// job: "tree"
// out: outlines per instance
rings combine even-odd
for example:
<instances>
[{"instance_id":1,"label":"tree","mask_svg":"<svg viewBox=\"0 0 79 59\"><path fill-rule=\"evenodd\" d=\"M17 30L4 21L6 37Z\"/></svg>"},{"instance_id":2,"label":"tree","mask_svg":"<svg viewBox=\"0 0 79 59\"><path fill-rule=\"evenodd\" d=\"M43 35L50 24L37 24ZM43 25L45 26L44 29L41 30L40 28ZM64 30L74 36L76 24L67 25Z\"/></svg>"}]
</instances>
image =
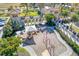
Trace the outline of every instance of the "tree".
<instances>
[{"instance_id":1,"label":"tree","mask_svg":"<svg viewBox=\"0 0 79 59\"><path fill-rule=\"evenodd\" d=\"M11 25L14 31L16 31L20 29L20 25L22 24L18 23L21 21L17 18L13 18L9 19L11 20L12 25Z\"/></svg>"},{"instance_id":2,"label":"tree","mask_svg":"<svg viewBox=\"0 0 79 59\"><path fill-rule=\"evenodd\" d=\"M22 41L21 41L19 37L6 37L8 38L4 38L0 39L0 55L10 56L17 55L17 50Z\"/></svg>"},{"instance_id":3,"label":"tree","mask_svg":"<svg viewBox=\"0 0 79 59\"><path fill-rule=\"evenodd\" d=\"M13 10L13 6L11 6L8 8L8 12L9 11Z\"/></svg>"},{"instance_id":4,"label":"tree","mask_svg":"<svg viewBox=\"0 0 79 59\"><path fill-rule=\"evenodd\" d=\"M66 10L62 10L61 14L63 14L61 15L65 17L68 16L68 10L64 9Z\"/></svg>"},{"instance_id":5,"label":"tree","mask_svg":"<svg viewBox=\"0 0 79 59\"><path fill-rule=\"evenodd\" d=\"M79 16L77 14L73 14L71 17L71 19L74 23L75 22L79 21Z\"/></svg>"},{"instance_id":6,"label":"tree","mask_svg":"<svg viewBox=\"0 0 79 59\"><path fill-rule=\"evenodd\" d=\"M78 16L79 15L79 11L77 11Z\"/></svg>"},{"instance_id":7,"label":"tree","mask_svg":"<svg viewBox=\"0 0 79 59\"><path fill-rule=\"evenodd\" d=\"M74 6L73 8L72 6L70 9L71 12L74 12L75 10Z\"/></svg>"},{"instance_id":8,"label":"tree","mask_svg":"<svg viewBox=\"0 0 79 59\"><path fill-rule=\"evenodd\" d=\"M21 30L23 30L25 28L23 20L19 17L12 17L14 18L10 18L6 25L4 26L3 31L3 37L8 37L9 35L9 37L13 35L16 31Z\"/></svg>"},{"instance_id":9,"label":"tree","mask_svg":"<svg viewBox=\"0 0 79 59\"><path fill-rule=\"evenodd\" d=\"M29 4L27 3L21 3L21 7L22 6L26 8L26 12L27 14L29 7L28 9Z\"/></svg>"},{"instance_id":10,"label":"tree","mask_svg":"<svg viewBox=\"0 0 79 59\"><path fill-rule=\"evenodd\" d=\"M54 22L52 22L52 19L56 19L55 18L54 14L49 14L51 13L45 15L45 17L48 25L52 26L53 24L54 26Z\"/></svg>"},{"instance_id":11,"label":"tree","mask_svg":"<svg viewBox=\"0 0 79 59\"><path fill-rule=\"evenodd\" d=\"M3 31L3 37L6 37L11 35L13 31L12 27L11 26L7 24L7 25L4 26Z\"/></svg>"}]
</instances>

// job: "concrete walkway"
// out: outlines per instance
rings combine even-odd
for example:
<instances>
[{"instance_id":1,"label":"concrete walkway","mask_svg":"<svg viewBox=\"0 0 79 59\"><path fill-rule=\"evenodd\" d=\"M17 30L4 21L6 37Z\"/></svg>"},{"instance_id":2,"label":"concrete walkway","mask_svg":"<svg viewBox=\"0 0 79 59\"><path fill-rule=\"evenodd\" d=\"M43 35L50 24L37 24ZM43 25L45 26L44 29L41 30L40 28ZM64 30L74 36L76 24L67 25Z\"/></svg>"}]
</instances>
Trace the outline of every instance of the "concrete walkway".
<instances>
[{"instance_id":1,"label":"concrete walkway","mask_svg":"<svg viewBox=\"0 0 79 59\"><path fill-rule=\"evenodd\" d=\"M24 48L29 52L31 56L37 56L34 50L29 46L25 46Z\"/></svg>"},{"instance_id":2,"label":"concrete walkway","mask_svg":"<svg viewBox=\"0 0 79 59\"><path fill-rule=\"evenodd\" d=\"M29 46L27 46L23 47L21 44L20 46L24 48L28 51L31 56L37 56L34 50L32 50L34 49Z\"/></svg>"},{"instance_id":3,"label":"concrete walkway","mask_svg":"<svg viewBox=\"0 0 79 59\"><path fill-rule=\"evenodd\" d=\"M54 31L56 34L59 40L62 44L64 44L67 49L67 51L59 55L60 56L68 56L72 55L73 51L69 45L62 39L59 33L55 30Z\"/></svg>"}]
</instances>

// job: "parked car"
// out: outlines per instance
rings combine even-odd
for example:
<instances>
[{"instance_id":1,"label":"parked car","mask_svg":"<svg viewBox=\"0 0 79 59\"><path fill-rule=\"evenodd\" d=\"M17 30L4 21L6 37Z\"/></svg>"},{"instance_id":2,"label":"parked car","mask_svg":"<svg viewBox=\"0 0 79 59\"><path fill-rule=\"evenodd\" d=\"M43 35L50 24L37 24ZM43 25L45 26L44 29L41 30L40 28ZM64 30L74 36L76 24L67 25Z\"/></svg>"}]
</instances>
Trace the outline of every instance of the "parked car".
<instances>
[{"instance_id":1,"label":"parked car","mask_svg":"<svg viewBox=\"0 0 79 59\"><path fill-rule=\"evenodd\" d=\"M0 19L0 27L4 26L5 24L5 20L4 19Z\"/></svg>"}]
</instances>

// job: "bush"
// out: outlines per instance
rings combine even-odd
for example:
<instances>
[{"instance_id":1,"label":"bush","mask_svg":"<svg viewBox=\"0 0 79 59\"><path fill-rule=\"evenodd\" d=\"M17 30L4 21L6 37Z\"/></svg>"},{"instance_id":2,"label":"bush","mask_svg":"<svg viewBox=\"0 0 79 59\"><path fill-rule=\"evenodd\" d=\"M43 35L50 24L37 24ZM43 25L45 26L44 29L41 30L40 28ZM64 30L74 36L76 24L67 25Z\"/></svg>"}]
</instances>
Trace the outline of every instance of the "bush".
<instances>
[{"instance_id":1,"label":"bush","mask_svg":"<svg viewBox=\"0 0 79 59\"><path fill-rule=\"evenodd\" d=\"M17 17L13 17L15 18L10 18L8 22L4 27L3 30L3 37L8 37L9 35L9 37L13 35L16 31L23 30L25 29L24 23L21 18Z\"/></svg>"},{"instance_id":2,"label":"bush","mask_svg":"<svg viewBox=\"0 0 79 59\"><path fill-rule=\"evenodd\" d=\"M55 23L51 21L53 20L51 19L55 19L55 18L54 14L46 14L45 17L48 25L51 26L55 25Z\"/></svg>"},{"instance_id":3,"label":"bush","mask_svg":"<svg viewBox=\"0 0 79 59\"><path fill-rule=\"evenodd\" d=\"M79 15L78 14L74 14L70 17L73 19L70 19L74 22L75 22L79 21Z\"/></svg>"},{"instance_id":4,"label":"bush","mask_svg":"<svg viewBox=\"0 0 79 59\"><path fill-rule=\"evenodd\" d=\"M15 53L17 56L17 49L21 43L21 41L19 37L6 37L8 38L4 38L0 39L0 55L11 56L13 56Z\"/></svg>"},{"instance_id":5,"label":"bush","mask_svg":"<svg viewBox=\"0 0 79 59\"><path fill-rule=\"evenodd\" d=\"M69 23L69 20L63 20L63 23Z\"/></svg>"},{"instance_id":6,"label":"bush","mask_svg":"<svg viewBox=\"0 0 79 59\"><path fill-rule=\"evenodd\" d=\"M63 10L62 10L61 14L63 15L61 16L65 16L63 17L68 16L68 11L69 10L65 9Z\"/></svg>"},{"instance_id":7,"label":"bush","mask_svg":"<svg viewBox=\"0 0 79 59\"><path fill-rule=\"evenodd\" d=\"M74 42L66 35L60 30L56 28L62 38L70 45L75 52L79 55L79 45L78 45Z\"/></svg>"},{"instance_id":8,"label":"bush","mask_svg":"<svg viewBox=\"0 0 79 59\"><path fill-rule=\"evenodd\" d=\"M11 20L11 24L13 25L11 25L14 31L15 31L19 30L23 28L24 30L24 23L20 17L17 17L9 19Z\"/></svg>"},{"instance_id":9,"label":"bush","mask_svg":"<svg viewBox=\"0 0 79 59\"><path fill-rule=\"evenodd\" d=\"M13 31L12 27L9 25L5 25L3 29L3 37L6 37L11 35Z\"/></svg>"}]
</instances>

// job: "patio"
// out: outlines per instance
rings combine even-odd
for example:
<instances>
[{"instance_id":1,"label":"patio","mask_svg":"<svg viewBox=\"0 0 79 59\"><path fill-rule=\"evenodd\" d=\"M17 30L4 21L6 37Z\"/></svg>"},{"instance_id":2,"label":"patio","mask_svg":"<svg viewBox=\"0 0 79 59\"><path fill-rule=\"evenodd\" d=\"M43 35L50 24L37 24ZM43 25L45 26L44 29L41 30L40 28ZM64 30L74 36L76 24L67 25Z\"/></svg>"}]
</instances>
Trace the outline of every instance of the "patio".
<instances>
[{"instance_id":1,"label":"patio","mask_svg":"<svg viewBox=\"0 0 79 59\"><path fill-rule=\"evenodd\" d=\"M24 46L30 46L35 52L38 56L45 55L50 55L50 52L52 56L53 55L57 55L56 56L66 51L66 47L61 43L59 42L57 37L56 37L55 33L48 33L48 35L47 35L49 39L52 46L54 46L54 48L51 48L51 53L50 51L47 50L50 49L45 46L48 46L49 44L46 45L46 42L44 42L45 36L46 35L45 32L41 33L43 32L39 32L39 33L36 34L38 35L33 35L33 39L29 40L26 40L24 43L26 44L22 46L26 47Z\"/></svg>"}]
</instances>

